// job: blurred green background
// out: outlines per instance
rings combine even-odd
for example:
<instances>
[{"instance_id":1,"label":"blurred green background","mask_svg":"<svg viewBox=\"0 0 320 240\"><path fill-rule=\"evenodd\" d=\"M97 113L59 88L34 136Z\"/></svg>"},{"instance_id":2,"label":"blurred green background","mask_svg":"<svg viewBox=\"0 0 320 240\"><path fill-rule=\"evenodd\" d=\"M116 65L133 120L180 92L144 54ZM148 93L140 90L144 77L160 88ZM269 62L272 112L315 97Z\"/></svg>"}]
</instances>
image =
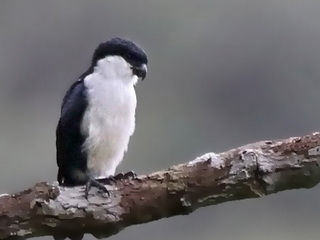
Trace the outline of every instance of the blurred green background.
<instances>
[{"instance_id":1,"label":"blurred green background","mask_svg":"<svg viewBox=\"0 0 320 240\"><path fill-rule=\"evenodd\" d=\"M120 167L120 171L134 170L138 173L145 174L179 163L188 161L208 151L218 152L259 140L301 135L320 130L319 92L320 88L320 2L315 0L167 0L157 1L135 0L100 1L84 0L32 0L26 1L0 0L0 193L19 191L39 181L52 181L56 179L55 146L55 130L62 98L70 84L87 68L94 49L98 43L116 36L129 38L143 47L149 56L149 73L146 80L137 86L138 102L136 131L124 160ZM319 239L319 186L309 190L293 190L262 198L227 203L201 209L188 216L181 216L130 227L110 239L114 240L139 239L181 239L218 240ZM86 240L93 237L86 235Z\"/></svg>"}]
</instances>

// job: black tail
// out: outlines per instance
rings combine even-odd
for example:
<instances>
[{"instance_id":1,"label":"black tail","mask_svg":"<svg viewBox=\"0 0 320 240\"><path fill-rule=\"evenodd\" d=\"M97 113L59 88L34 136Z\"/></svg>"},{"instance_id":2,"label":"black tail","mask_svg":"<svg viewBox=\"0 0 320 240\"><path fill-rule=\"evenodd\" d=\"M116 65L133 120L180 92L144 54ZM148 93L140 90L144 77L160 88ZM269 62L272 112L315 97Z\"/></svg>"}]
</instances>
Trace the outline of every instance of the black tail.
<instances>
[{"instance_id":1,"label":"black tail","mask_svg":"<svg viewBox=\"0 0 320 240\"><path fill-rule=\"evenodd\" d=\"M59 185L62 185L63 183L63 177L61 169L59 168L57 176L57 180L59 183Z\"/></svg>"}]
</instances>

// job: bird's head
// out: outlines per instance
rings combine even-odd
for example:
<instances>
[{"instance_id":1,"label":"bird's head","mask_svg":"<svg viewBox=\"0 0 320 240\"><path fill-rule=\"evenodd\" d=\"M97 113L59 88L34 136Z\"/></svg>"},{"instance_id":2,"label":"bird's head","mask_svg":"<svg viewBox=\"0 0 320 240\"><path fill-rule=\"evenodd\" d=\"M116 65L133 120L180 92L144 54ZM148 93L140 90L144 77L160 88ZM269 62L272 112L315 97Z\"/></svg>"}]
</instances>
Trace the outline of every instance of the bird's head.
<instances>
[{"instance_id":1,"label":"bird's head","mask_svg":"<svg viewBox=\"0 0 320 240\"><path fill-rule=\"evenodd\" d=\"M143 80L146 76L147 72L147 66L148 60L145 52L141 48L131 41L120 38L114 38L100 44L99 44L95 51L93 55L92 62L92 67L96 68L100 71L104 71L102 72L109 77L116 79L124 79L124 81L135 79L133 81L135 82L139 79Z\"/></svg>"}]
</instances>

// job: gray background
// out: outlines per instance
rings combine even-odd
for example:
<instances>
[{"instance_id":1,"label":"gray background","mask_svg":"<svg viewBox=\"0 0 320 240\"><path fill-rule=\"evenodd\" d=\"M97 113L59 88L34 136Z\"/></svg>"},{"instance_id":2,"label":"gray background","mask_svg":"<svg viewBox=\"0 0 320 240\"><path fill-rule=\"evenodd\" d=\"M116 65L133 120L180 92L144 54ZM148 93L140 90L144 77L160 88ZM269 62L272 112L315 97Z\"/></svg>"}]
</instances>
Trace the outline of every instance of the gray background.
<instances>
[{"instance_id":1,"label":"gray background","mask_svg":"<svg viewBox=\"0 0 320 240\"><path fill-rule=\"evenodd\" d=\"M157 1L135 0L99 1L31 0L27 1L1 0L0 11L0 192L12 192L21 190L39 181L54 181L56 176L54 133L59 114L61 100L69 85L87 68L93 51L98 43L114 36L126 37L139 43L147 52L150 60L148 78L137 86L138 102L136 131L124 160L118 170L124 171L132 169L139 173L147 173L189 160L208 151L217 152L259 140L301 135L320 130L319 92L320 86L320 2L309 0L165 0ZM228 203L201 209L188 216L180 216L128 228L109 239L202 239L240 240L245 239L319 239L319 186L309 190L293 190L262 198ZM85 239L93 239L88 234Z\"/></svg>"}]
</instances>

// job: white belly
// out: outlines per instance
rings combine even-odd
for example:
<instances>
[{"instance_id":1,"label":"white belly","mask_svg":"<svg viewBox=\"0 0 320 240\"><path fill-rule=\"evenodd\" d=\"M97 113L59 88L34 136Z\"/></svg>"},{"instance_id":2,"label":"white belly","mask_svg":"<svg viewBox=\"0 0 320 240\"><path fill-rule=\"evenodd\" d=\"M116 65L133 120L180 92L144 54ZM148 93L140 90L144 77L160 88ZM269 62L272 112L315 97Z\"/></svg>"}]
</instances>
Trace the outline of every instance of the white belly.
<instances>
[{"instance_id":1,"label":"white belly","mask_svg":"<svg viewBox=\"0 0 320 240\"><path fill-rule=\"evenodd\" d=\"M114 174L117 166L119 165L123 158L124 153L127 149L130 137L134 133L135 123L136 95L133 85L126 85L120 82L114 82L84 81L88 90L88 106L82 122L82 133L86 135L87 137L83 145L83 151L86 151L87 155L87 167L93 174L97 178L107 177Z\"/></svg>"}]
</instances>

